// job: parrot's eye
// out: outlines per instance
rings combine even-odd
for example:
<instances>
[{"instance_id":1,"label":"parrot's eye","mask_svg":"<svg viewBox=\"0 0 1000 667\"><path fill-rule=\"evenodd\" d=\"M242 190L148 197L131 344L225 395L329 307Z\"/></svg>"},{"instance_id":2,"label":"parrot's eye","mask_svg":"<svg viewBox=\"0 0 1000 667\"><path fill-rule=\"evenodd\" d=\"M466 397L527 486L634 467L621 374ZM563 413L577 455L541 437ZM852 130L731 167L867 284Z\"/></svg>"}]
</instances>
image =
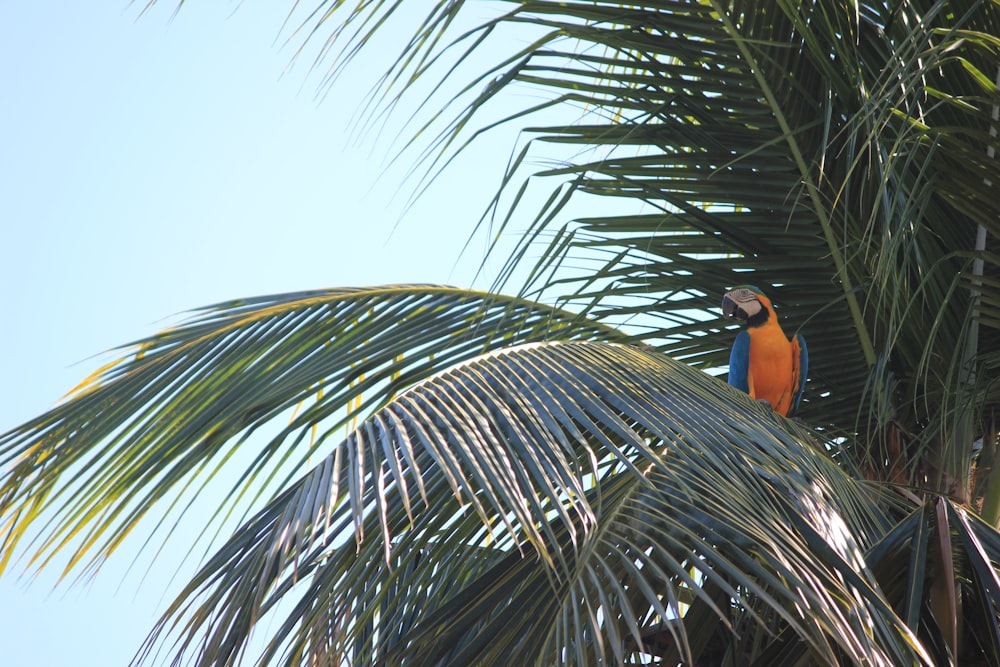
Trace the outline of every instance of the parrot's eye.
<instances>
[{"instance_id":1,"label":"parrot's eye","mask_svg":"<svg viewBox=\"0 0 1000 667\"><path fill-rule=\"evenodd\" d=\"M750 289L742 288L735 290L731 293L735 300L740 302L744 302L751 301L756 299L756 296Z\"/></svg>"}]
</instances>

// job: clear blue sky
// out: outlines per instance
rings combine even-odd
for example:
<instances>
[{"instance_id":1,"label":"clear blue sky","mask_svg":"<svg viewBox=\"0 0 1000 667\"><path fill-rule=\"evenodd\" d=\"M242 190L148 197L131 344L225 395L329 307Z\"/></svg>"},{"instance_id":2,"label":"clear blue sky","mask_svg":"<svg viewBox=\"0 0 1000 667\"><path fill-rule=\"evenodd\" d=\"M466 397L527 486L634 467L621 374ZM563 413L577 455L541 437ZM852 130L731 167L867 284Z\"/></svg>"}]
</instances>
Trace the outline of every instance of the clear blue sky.
<instances>
[{"instance_id":1,"label":"clear blue sky","mask_svg":"<svg viewBox=\"0 0 1000 667\"><path fill-rule=\"evenodd\" d=\"M500 132L471 152L401 218L412 181L405 181L411 158L385 171L387 159L395 154L395 129L359 135L348 130L376 66L356 64L322 102L314 98L321 76L308 73L308 61L287 70L294 51L278 37L285 3L189 3L171 20L173 4L165 2L143 17L123 0L87 3L36 0L0 3L0 300L0 432L45 410L107 358L93 355L157 331L176 313L230 298L320 287L406 282L446 282L468 287L483 246L478 242L457 272L452 267L473 225L495 189L517 135ZM0 662L7 667L126 665L178 585L169 581L178 554L167 552L147 576L143 567L126 575L131 558L127 550L89 584L54 587L54 572L31 582L9 573L0 579Z\"/></svg>"}]
</instances>

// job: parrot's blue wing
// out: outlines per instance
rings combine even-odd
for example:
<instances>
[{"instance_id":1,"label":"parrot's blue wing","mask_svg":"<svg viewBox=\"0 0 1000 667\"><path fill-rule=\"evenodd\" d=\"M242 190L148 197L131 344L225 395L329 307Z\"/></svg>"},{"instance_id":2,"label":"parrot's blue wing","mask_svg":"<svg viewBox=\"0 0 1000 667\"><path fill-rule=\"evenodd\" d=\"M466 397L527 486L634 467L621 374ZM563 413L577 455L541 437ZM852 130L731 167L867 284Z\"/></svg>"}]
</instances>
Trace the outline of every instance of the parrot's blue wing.
<instances>
[{"instance_id":1,"label":"parrot's blue wing","mask_svg":"<svg viewBox=\"0 0 1000 667\"><path fill-rule=\"evenodd\" d=\"M799 349L799 380L791 411L793 412L797 410L801 401L804 391L808 374L808 351L804 337L800 333L796 337Z\"/></svg>"},{"instance_id":2,"label":"parrot's blue wing","mask_svg":"<svg viewBox=\"0 0 1000 667\"><path fill-rule=\"evenodd\" d=\"M732 348L729 367L728 384L749 393L749 383L748 379L749 369L750 343L750 336L748 332L744 330L737 335Z\"/></svg>"}]
</instances>

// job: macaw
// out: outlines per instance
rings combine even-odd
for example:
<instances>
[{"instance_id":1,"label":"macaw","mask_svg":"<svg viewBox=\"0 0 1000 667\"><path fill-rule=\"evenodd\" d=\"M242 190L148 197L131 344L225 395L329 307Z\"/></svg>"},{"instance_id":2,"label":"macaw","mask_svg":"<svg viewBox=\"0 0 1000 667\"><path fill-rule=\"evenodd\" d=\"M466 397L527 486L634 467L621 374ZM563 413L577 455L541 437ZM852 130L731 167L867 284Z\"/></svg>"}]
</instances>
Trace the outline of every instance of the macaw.
<instances>
[{"instance_id":1,"label":"macaw","mask_svg":"<svg viewBox=\"0 0 1000 667\"><path fill-rule=\"evenodd\" d=\"M728 383L748 393L751 397L767 403L776 411L785 416L792 414L799 406L804 391L808 370L808 353L804 337L800 333L790 340L785 336L769 299L757 287L746 285L734 288L724 295L722 303L723 315L746 324L746 328L737 335L731 353Z\"/></svg>"}]
</instances>

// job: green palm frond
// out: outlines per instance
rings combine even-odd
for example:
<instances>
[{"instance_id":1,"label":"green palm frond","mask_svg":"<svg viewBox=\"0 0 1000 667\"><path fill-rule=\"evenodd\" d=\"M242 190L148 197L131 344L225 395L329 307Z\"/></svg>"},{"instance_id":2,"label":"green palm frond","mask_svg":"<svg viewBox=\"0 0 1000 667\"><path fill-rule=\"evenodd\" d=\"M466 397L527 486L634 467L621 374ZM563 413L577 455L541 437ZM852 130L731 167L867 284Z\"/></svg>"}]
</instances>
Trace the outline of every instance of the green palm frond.
<instances>
[{"instance_id":1,"label":"green palm frond","mask_svg":"<svg viewBox=\"0 0 1000 667\"><path fill-rule=\"evenodd\" d=\"M89 567L97 567L156 503L172 501L171 492L212 476L241 448L254 450L233 486L236 499L261 484L286 483L333 436L410 385L458 362L500 347L531 341L586 338L624 340L623 334L602 325L580 321L578 316L529 301L445 287L425 286L389 286L363 289L333 289L239 300L206 308L190 321L126 348L123 356L84 382L68 400L43 415L0 437L0 462L6 470L0 484L0 521L4 526L4 567L44 506L60 506L44 534L33 535L31 563L44 567L60 550L71 549L67 571L90 553Z\"/></svg>"},{"instance_id":2,"label":"green palm frond","mask_svg":"<svg viewBox=\"0 0 1000 667\"><path fill-rule=\"evenodd\" d=\"M995 563L1000 562L1000 540L996 531L962 507L949 500L939 498L927 502L897 523L866 555L867 563L881 584L884 594L907 624L935 654L935 664L946 664L956 659L948 646L964 645L966 659L971 665L981 661L987 664L1000 652L1000 626L995 622L1000 609L1000 588ZM945 592L930 590L936 582L926 574L947 559L954 569L951 588ZM960 636L946 641L935 636L938 623L934 616L955 619L954 631ZM950 615L942 615L944 609L950 609Z\"/></svg>"},{"instance_id":3,"label":"green palm frond","mask_svg":"<svg viewBox=\"0 0 1000 667\"><path fill-rule=\"evenodd\" d=\"M922 658L914 636L892 612L858 558L890 525L874 497L770 412L724 384L660 354L628 346L581 342L531 344L489 354L446 370L399 395L363 423L312 470L250 520L209 561L167 613L158 632L178 633L179 658L190 651L197 664L234 664L253 625L272 610L284 619L262 659L287 664L495 664L503 660L524 664L620 664L645 646L640 624L682 618L694 600L706 602L727 625L730 605L754 607L754 614L770 615L801 640L799 650L828 665L838 655L869 664L909 664ZM720 606L703 591L710 584L732 599ZM675 631L679 646L688 646L683 624ZM290 614L278 603L287 597L295 602Z\"/></svg>"}]
</instances>

